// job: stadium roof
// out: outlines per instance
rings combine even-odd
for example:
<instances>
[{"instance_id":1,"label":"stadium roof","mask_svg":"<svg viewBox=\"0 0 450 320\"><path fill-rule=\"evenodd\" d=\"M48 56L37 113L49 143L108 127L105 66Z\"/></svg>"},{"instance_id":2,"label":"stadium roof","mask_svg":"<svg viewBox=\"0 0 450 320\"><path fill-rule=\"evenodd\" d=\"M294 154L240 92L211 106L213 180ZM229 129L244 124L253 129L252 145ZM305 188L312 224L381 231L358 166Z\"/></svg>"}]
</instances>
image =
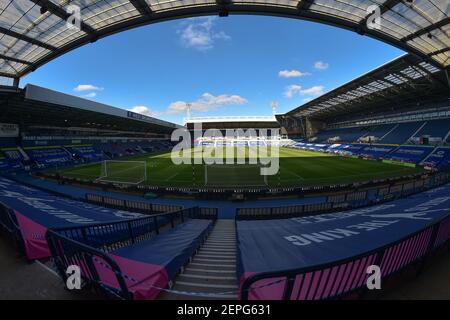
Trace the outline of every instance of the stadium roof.
<instances>
[{"instance_id":1,"label":"stadium roof","mask_svg":"<svg viewBox=\"0 0 450 320\"><path fill-rule=\"evenodd\" d=\"M180 127L176 124L126 110L114 107L90 100L62 93L52 90L29 84L25 87L25 99L44 102L78 109L100 113L109 116L115 116L161 126L167 127L173 129Z\"/></svg>"},{"instance_id":2,"label":"stadium roof","mask_svg":"<svg viewBox=\"0 0 450 320\"><path fill-rule=\"evenodd\" d=\"M196 117L188 119L184 119L186 124L201 123L222 123L226 122L227 123L234 122L243 123L247 122L258 123L260 122L265 123L269 122L270 123L277 122L276 116L217 116L215 117Z\"/></svg>"},{"instance_id":3,"label":"stadium roof","mask_svg":"<svg viewBox=\"0 0 450 320\"><path fill-rule=\"evenodd\" d=\"M176 124L107 105L93 101L28 84L25 89L9 90L4 88L0 88L0 105L2 105L2 111L0 114L0 122L20 124L24 126L37 125L42 125L59 127L82 127L102 129L119 129L123 131L155 132L169 134L174 130L181 127Z\"/></svg>"},{"instance_id":4,"label":"stadium roof","mask_svg":"<svg viewBox=\"0 0 450 320\"><path fill-rule=\"evenodd\" d=\"M348 115L375 110L381 113L384 108L391 110L410 104L416 104L422 102L445 100L450 98L450 80L444 70L434 66L416 56L406 54L375 69L329 92L294 109L285 115L289 116L322 119L334 118L341 115Z\"/></svg>"},{"instance_id":5,"label":"stadium roof","mask_svg":"<svg viewBox=\"0 0 450 320\"><path fill-rule=\"evenodd\" d=\"M344 28L373 37L420 56L438 66L445 67L450 66L450 41L449 37L450 25L450 9L448 0L286 0L1 0L0 5L0 76L18 79L47 62L73 49L111 34L142 25L171 19L204 15L253 14L281 16L315 21ZM66 22L70 16L67 10L71 4L80 7L81 19L80 28L68 28ZM367 23L373 19L371 5L379 5L381 16L380 29L369 28Z\"/></svg>"},{"instance_id":6,"label":"stadium roof","mask_svg":"<svg viewBox=\"0 0 450 320\"><path fill-rule=\"evenodd\" d=\"M185 120L186 127L190 129L194 129L195 124L201 124L203 130L212 129L246 129L253 128L251 129L274 128L279 128L280 125L275 116L219 116L217 117L197 117Z\"/></svg>"}]
</instances>

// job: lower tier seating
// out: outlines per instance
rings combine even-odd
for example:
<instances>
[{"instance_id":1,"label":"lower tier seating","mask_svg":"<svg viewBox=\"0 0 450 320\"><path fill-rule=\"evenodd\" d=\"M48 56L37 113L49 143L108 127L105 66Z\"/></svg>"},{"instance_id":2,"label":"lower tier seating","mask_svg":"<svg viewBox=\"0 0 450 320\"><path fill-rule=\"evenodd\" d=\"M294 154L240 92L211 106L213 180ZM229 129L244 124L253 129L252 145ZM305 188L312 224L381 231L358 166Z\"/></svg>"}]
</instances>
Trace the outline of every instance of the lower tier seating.
<instances>
[{"instance_id":1,"label":"lower tier seating","mask_svg":"<svg viewBox=\"0 0 450 320\"><path fill-rule=\"evenodd\" d=\"M373 264L380 253L370 253L379 248L383 248L382 252L388 251L380 262L382 275L386 276L404 266L424 256L429 248L434 248L448 239L450 235L450 184L438 188L389 203L350 211L306 217L287 219L248 221L237 221L237 227L239 248L238 263L241 286L248 277L263 273L270 273L254 283L254 287L268 285L264 288L250 290L249 299L282 299L286 284L286 275L292 276L294 280L293 289L287 298L300 299L331 298L362 285L367 277L366 266ZM302 281L306 281L313 286L314 291L310 297L309 291L299 292L300 288L308 290ZM339 281L338 288L333 287L333 280L337 276ZM321 275L335 273L329 280ZM395 255L387 249L391 243ZM433 224L438 224L438 228L432 228Z\"/></svg>"},{"instance_id":2,"label":"lower tier seating","mask_svg":"<svg viewBox=\"0 0 450 320\"><path fill-rule=\"evenodd\" d=\"M401 146L385 156L384 158L386 158L394 160L407 162L414 163L418 164L424 159L433 151L434 147L430 147L422 146L424 147L416 146Z\"/></svg>"}]
</instances>

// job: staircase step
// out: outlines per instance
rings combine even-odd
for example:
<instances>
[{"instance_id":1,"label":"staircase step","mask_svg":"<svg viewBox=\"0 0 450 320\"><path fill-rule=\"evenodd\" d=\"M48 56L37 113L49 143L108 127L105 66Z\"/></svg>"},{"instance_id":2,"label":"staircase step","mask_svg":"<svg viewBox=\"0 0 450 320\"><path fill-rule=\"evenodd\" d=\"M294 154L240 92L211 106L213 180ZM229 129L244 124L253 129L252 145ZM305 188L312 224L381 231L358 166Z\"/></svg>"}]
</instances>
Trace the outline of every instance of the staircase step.
<instances>
[{"instance_id":1,"label":"staircase step","mask_svg":"<svg viewBox=\"0 0 450 320\"><path fill-rule=\"evenodd\" d=\"M200 283L188 281L177 281L177 285L182 285L190 287L194 287L219 289L222 290L222 289L227 290L227 289L232 290L237 290L238 288L238 286L233 284L234 285L228 284L214 284Z\"/></svg>"},{"instance_id":2,"label":"staircase step","mask_svg":"<svg viewBox=\"0 0 450 320\"><path fill-rule=\"evenodd\" d=\"M217 220L215 225L209 236L193 257L182 273L178 275L174 282L173 290L178 290L180 293L166 293L162 295L162 299L238 299L238 292L239 288L236 271L237 241L235 227L235 222L231 220Z\"/></svg>"},{"instance_id":3,"label":"staircase step","mask_svg":"<svg viewBox=\"0 0 450 320\"><path fill-rule=\"evenodd\" d=\"M199 257L216 258L222 258L227 259L234 258L236 257L236 253L231 253L231 254L226 252L223 254L220 252L203 252L201 249L195 256L195 257Z\"/></svg>"},{"instance_id":4,"label":"staircase step","mask_svg":"<svg viewBox=\"0 0 450 320\"><path fill-rule=\"evenodd\" d=\"M194 273L199 272L207 274L209 273L220 274L234 274L237 272L234 270L216 270L212 269L196 268L192 266L190 267L185 268L185 272L190 272Z\"/></svg>"},{"instance_id":5,"label":"staircase step","mask_svg":"<svg viewBox=\"0 0 450 320\"><path fill-rule=\"evenodd\" d=\"M184 274L180 274L179 277L184 278L196 279L203 280L208 282L212 282L208 280L215 280L234 281L235 279L235 277L229 276L218 276L202 275L190 273L182 273Z\"/></svg>"},{"instance_id":6,"label":"staircase step","mask_svg":"<svg viewBox=\"0 0 450 320\"><path fill-rule=\"evenodd\" d=\"M236 255L236 251L234 250L218 250L220 251L215 250L211 250L203 249L203 248L197 253L200 254L212 255L221 256L226 256L235 257Z\"/></svg>"},{"instance_id":7,"label":"staircase step","mask_svg":"<svg viewBox=\"0 0 450 320\"><path fill-rule=\"evenodd\" d=\"M201 248L204 249L211 250L211 251L228 250L232 250L236 251L236 246L220 247L208 245L205 245Z\"/></svg>"},{"instance_id":8,"label":"staircase step","mask_svg":"<svg viewBox=\"0 0 450 320\"><path fill-rule=\"evenodd\" d=\"M188 265L191 266L209 267L218 267L229 268L226 270L235 269L236 266L235 263L231 264L218 264L206 263L198 262L200 263L194 262L192 262Z\"/></svg>"},{"instance_id":9,"label":"staircase step","mask_svg":"<svg viewBox=\"0 0 450 320\"><path fill-rule=\"evenodd\" d=\"M211 255L201 254L197 254L193 259L200 260L204 259L203 260L207 259L217 261L230 262L234 262L236 261L235 256L229 256Z\"/></svg>"},{"instance_id":10,"label":"staircase step","mask_svg":"<svg viewBox=\"0 0 450 320\"><path fill-rule=\"evenodd\" d=\"M174 299L218 299L222 300L225 299L229 299L238 300L238 293L236 289L224 288L199 287L191 287L183 284L177 284L174 288L174 290L178 290L182 291L193 292L197 295L187 295L177 294Z\"/></svg>"},{"instance_id":11,"label":"staircase step","mask_svg":"<svg viewBox=\"0 0 450 320\"><path fill-rule=\"evenodd\" d=\"M226 245L230 246L231 245L235 245L237 241L234 239L232 240L219 239L215 240L211 240L204 243L207 244L222 245Z\"/></svg>"}]
</instances>

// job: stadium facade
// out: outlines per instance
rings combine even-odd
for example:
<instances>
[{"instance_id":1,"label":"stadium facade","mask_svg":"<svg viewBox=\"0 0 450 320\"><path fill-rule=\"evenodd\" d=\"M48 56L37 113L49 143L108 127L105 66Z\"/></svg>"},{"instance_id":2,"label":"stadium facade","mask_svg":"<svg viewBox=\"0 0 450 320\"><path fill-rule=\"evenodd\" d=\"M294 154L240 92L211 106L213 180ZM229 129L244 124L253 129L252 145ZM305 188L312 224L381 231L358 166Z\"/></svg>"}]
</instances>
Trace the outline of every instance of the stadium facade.
<instances>
[{"instance_id":1,"label":"stadium facade","mask_svg":"<svg viewBox=\"0 0 450 320\"><path fill-rule=\"evenodd\" d=\"M0 227L3 239L10 238L25 260L40 261L54 268L63 281L67 279L67 267L79 266L85 290L94 289L113 299L172 299L180 296L222 299L279 299L306 300L361 296L367 293L368 266L379 266L383 281L388 281L407 268L423 265L431 255L448 249L450 234L450 99L448 9L444 2L419 0L410 3L394 0L376 2L385 23L380 29L369 28L373 1L339 2L312 0L269 2L205 1L201 3L114 0L104 1L65 1L22 0L2 2L0 17L0 74L5 85L0 88ZM290 17L323 22L370 36L404 49L407 53L289 112L268 117L188 119L183 126L29 84L20 89L19 79L49 61L80 46L114 33L149 23L212 13L221 15L251 13ZM206 167L191 164L178 169L165 159L177 141L170 140L175 130L195 131L197 122L206 130L257 129L257 134L270 128L282 132L276 136L202 140L193 148L244 147L247 153L262 146L275 145L283 150L279 173L261 184L252 182L251 170L232 170L217 175L218 184L205 183ZM69 4L78 5L84 14L78 28L67 28Z\"/></svg>"}]
</instances>

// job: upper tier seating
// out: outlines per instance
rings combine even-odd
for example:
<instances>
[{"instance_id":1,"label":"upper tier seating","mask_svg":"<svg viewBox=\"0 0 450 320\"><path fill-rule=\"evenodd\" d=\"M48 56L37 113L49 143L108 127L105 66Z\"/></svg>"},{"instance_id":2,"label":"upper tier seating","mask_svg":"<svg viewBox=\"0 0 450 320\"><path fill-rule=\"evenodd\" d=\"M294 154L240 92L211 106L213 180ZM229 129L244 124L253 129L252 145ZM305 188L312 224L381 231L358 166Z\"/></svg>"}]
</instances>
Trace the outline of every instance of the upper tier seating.
<instances>
[{"instance_id":1,"label":"upper tier seating","mask_svg":"<svg viewBox=\"0 0 450 320\"><path fill-rule=\"evenodd\" d=\"M365 134L365 128L359 127L351 128L333 129L322 131L317 134L316 137L317 139L313 142L324 143L329 141L327 140L334 138L339 138L335 141L344 142L355 142L359 138Z\"/></svg>"},{"instance_id":2,"label":"upper tier seating","mask_svg":"<svg viewBox=\"0 0 450 320\"><path fill-rule=\"evenodd\" d=\"M10 148L6 149L0 150L0 171L12 171L21 169L23 166L22 161L23 163L24 158L23 156L17 148Z\"/></svg>"},{"instance_id":3,"label":"upper tier seating","mask_svg":"<svg viewBox=\"0 0 450 320\"><path fill-rule=\"evenodd\" d=\"M0 137L0 149L7 148L16 148L17 146L16 142L16 138L10 138Z\"/></svg>"},{"instance_id":4,"label":"upper tier seating","mask_svg":"<svg viewBox=\"0 0 450 320\"><path fill-rule=\"evenodd\" d=\"M165 151L170 149L172 145L170 141L166 140L135 140L137 141L131 140L130 141L110 142L99 142L94 145L95 149L103 151L109 158L116 158L126 156L130 156L144 153L149 152L149 153L154 152Z\"/></svg>"},{"instance_id":5,"label":"upper tier seating","mask_svg":"<svg viewBox=\"0 0 450 320\"><path fill-rule=\"evenodd\" d=\"M73 157L76 158L83 159L86 161L98 161L102 160L106 158L105 154L101 151L92 146L76 146L72 147L68 147L67 149L71 152Z\"/></svg>"},{"instance_id":6,"label":"upper tier seating","mask_svg":"<svg viewBox=\"0 0 450 320\"><path fill-rule=\"evenodd\" d=\"M363 139L367 137L372 137L376 138L372 142L383 144L394 144L417 143L421 137L426 136L432 139L434 144L440 141L444 141L450 130L450 119L442 119L438 120L420 121L392 124L386 124L371 126L347 128L331 129L320 131L316 135L311 141L318 143L332 142L328 140L332 138L338 138L335 143L353 143L359 140L362 142L370 142Z\"/></svg>"},{"instance_id":7,"label":"upper tier seating","mask_svg":"<svg viewBox=\"0 0 450 320\"><path fill-rule=\"evenodd\" d=\"M426 136L444 139L447 135L450 129L450 119L440 119L442 120L438 120L428 121L426 124L419 132L415 134L415 137L419 137Z\"/></svg>"},{"instance_id":8,"label":"upper tier seating","mask_svg":"<svg viewBox=\"0 0 450 320\"><path fill-rule=\"evenodd\" d=\"M396 125L390 124L384 124L382 125L366 127L367 131L365 135L366 136L372 136L379 140L392 130Z\"/></svg>"},{"instance_id":9,"label":"upper tier seating","mask_svg":"<svg viewBox=\"0 0 450 320\"><path fill-rule=\"evenodd\" d=\"M409 138L413 136L413 134L425 123L422 121L420 122L413 122L401 123L392 131L388 134L382 139L378 142L385 144L402 144L408 141Z\"/></svg>"}]
</instances>

